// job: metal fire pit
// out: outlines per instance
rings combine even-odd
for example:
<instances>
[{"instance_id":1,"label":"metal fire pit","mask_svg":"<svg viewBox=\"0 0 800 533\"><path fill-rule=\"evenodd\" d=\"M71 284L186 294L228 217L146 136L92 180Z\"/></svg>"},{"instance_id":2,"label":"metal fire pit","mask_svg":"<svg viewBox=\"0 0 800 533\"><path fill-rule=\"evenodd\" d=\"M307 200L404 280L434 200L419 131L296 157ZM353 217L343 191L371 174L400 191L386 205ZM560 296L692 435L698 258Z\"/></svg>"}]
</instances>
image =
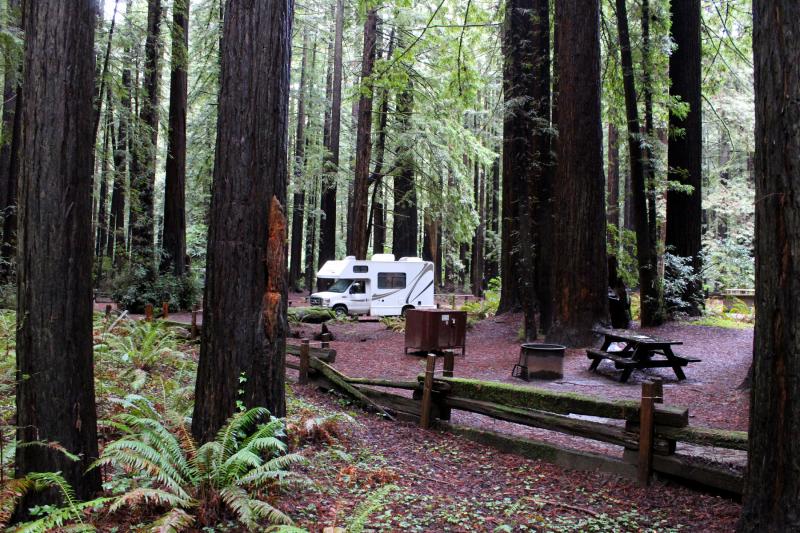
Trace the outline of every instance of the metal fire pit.
<instances>
[{"instance_id":1,"label":"metal fire pit","mask_svg":"<svg viewBox=\"0 0 800 533\"><path fill-rule=\"evenodd\" d=\"M520 351L519 362L514 367L512 371L512 377L519 377L527 382L530 378L539 379L559 379L563 377L563 362L565 350L564 346L552 344L543 344L527 343L521 345Z\"/></svg>"}]
</instances>

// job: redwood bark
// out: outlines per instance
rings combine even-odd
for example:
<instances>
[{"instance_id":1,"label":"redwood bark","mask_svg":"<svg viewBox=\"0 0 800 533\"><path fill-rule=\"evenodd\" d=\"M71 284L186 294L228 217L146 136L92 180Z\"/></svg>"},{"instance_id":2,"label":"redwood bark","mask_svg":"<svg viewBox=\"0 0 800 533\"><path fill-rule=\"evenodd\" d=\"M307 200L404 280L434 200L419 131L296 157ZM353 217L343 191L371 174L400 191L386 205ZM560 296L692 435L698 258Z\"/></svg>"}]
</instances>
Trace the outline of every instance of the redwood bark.
<instances>
[{"instance_id":1,"label":"redwood bark","mask_svg":"<svg viewBox=\"0 0 800 533\"><path fill-rule=\"evenodd\" d=\"M286 222L284 211L286 196L288 107L291 34L293 0L230 0L226 3L223 36L221 82L218 110L217 141L211 203L203 331L192 430L199 442L208 442L236 410L238 400L246 407L264 406L277 417L285 416L285 351L287 291L286 274Z\"/></svg>"},{"instance_id":2,"label":"redwood bark","mask_svg":"<svg viewBox=\"0 0 800 533\"><path fill-rule=\"evenodd\" d=\"M800 18L800 4L792 0L754 0L753 5L754 33L756 184L756 319L754 333L754 360L749 429L749 460L739 532L800 531L800 516L797 511L800 482L800 391L800 256L797 251L800 247L800 116L800 45L797 22Z\"/></svg>"},{"instance_id":3,"label":"redwood bark","mask_svg":"<svg viewBox=\"0 0 800 533\"><path fill-rule=\"evenodd\" d=\"M367 223L368 213L368 202L369 174L372 149L371 132L372 132L373 100L374 83L372 77L376 55L377 31L377 9L373 8L368 10L364 26L364 36L360 92L356 138L356 157L352 207L352 241L349 248L358 259L366 259L368 243Z\"/></svg>"},{"instance_id":4,"label":"redwood bark","mask_svg":"<svg viewBox=\"0 0 800 533\"><path fill-rule=\"evenodd\" d=\"M302 255L303 247L303 231L305 200L305 190L303 181L305 162L305 132L306 112L305 108L306 74L308 52L308 34L306 30L303 37L303 46L299 90L297 100L297 119L293 173L294 184L292 224L290 248L289 288L296 293L299 289L298 282L301 276Z\"/></svg>"},{"instance_id":5,"label":"redwood bark","mask_svg":"<svg viewBox=\"0 0 800 533\"><path fill-rule=\"evenodd\" d=\"M18 315L17 344L17 437L19 444L37 441L56 442L81 459L73 461L51 446L18 446L15 460L17 477L32 472L60 472L83 500L100 490L100 470L85 471L98 454L93 367L92 308L92 237L93 109L95 62L94 35L97 4L92 0L41 0L24 2L25 40L21 149L26 156L21 162L19 189ZM60 491L50 490L43 493L30 492L19 507L60 501Z\"/></svg>"},{"instance_id":6,"label":"redwood bark","mask_svg":"<svg viewBox=\"0 0 800 533\"><path fill-rule=\"evenodd\" d=\"M607 182L607 223L620 228L619 189L620 172L619 149L619 134L617 128L613 123L608 123L608 159Z\"/></svg>"},{"instance_id":7,"label":"redwood bark","mask_svg":"<svg viewBox=\"0 0 800 533\"><path fill-rule=\"evenodd\" d=\"M126 255L125 214L126 194L130 169L128 160L130 143L128 134L129 128L129 118L131 114L131 71L128 67L122 71L122 85L121 108L119 112L119 125L114 146L114 165L115 171L110 214L110 229L113 233L113 238L109 240L109 246L108 255L114 257L114 263L116 267ZM130 50L126 49L125 58L129 55Z\"/></svg>"},{"instance_id":8,"label":"redwood bark","mask_svg":"<svg viewBox=\"0 0 800 533\"><path fill-rule=\"evenodd\" d=\"M677 47L670 57L670 96L681 100L689 106L688 114L682 118L671 111L669 117L668 180L693 187L690 193L667 188L666 245L669 251L679 257L692 258L692 267L696 273L702 270L702 131L701 0L686 0L681 2L673 1L670 5L672 20L672 38ZM704 300L702 283L689 283L682 298L689 304L682 311L695 315L699 314Z\"/></svg>"},{"instance_id":9,"label":"redwood bark","mask_svg":"<svg viewBox=\"0 0 800 533\"><path fill-rule=\"evenodd\" d=\"M605 216L600 91L600 6L598 0L562 0L556 3L556 54L558 65L558 161L553 189L555 206L554 242L558 243L558 252L553 254L552 267L557 284L554 288L554 321L548 333L548 340L571 346L585 346L593 342L591 328L607 321L608 314Z\"/></svg>"},{"instance_id":10,"label":"redwood bark","mask_svg":"<svg viewBox=\"0 0 800 533\"><path fill-rule=\"evenodd\" d=\"M325 146L325 154L323 162L324 177L322 186L321 209L323 216L321 223L319 245L319 265L336 258L336 224L337 202L337 181L340 153L341 109L342 103L342 60L344 5L344 0L337 0L335 18L335 35L334 39L332 87L329 138Z\"/></svg>"},{"instance_id":11,"label":"redwood bark","mask_svg":"<svg viewBox=\"0 0 800 533\"><path fill-rule=\"evenodd\" d=\"M186 173L186 129L188 98L188 60L189 0L175 0L173 7L172 40L172 59L170 85L169 127L166 170L163 231L162 247L163 251L161 270L166 271L171 270L175 276L181 277L187 272L186 255L186 218L185 195Z\"/></svg>"},{"instance_id":12,"label":"redwood bark","mask_svg":"<svg viewBox=\"0 0 800 533\"><path fill-rule=\"evenodd\" d=\"M393 235L392 252L397 258L406 257L414 257L418 255L418 204L415 177L416 170L413 148L410 143L410 129L414 103L413 84L409 78L406 88L397 96L397 112L398 131L401 137L397 148L396 171L394 178Z\"/></svg>"},{"instance_id":13,"label":"redwood bark","mask_svg":"<svg viewBox=\"0 0 800 533\"><path fill-rule=\"evenodd\" d=\"M161 46L160 41L160 26L162 11L161 0L148 0L147 35L145 45L145 57L140 115L134 147L136 154L132 170L131 185L132 250L136 260L148 269L155 267L154 256L154 194L159 118L159 91Z\"/></svg>"}]
</instances>

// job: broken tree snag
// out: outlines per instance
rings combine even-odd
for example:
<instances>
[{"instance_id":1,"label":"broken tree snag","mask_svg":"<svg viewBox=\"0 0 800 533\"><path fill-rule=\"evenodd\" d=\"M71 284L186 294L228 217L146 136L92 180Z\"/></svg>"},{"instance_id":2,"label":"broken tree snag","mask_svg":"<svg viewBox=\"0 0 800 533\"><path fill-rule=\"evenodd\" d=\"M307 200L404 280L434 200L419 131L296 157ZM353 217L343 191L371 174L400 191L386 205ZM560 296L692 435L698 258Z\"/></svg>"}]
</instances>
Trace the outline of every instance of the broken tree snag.
<instances>
[{"instance_id":1,"label":"broken tree snag","mask_svg":"<svg viewBox=\"0 0 800 533\"><path fill-rule=\"evenodd\" d=\"M263 313L265 333L267 338L270 342L275 342L284 328L281 327L285 315L283 303L283 298L286 288L286 250L287 226L283 208L278 198L273 195L269 211L269 234L265 261L267 269L267 284L263 300Z\"/></svg>"}]
</instances>

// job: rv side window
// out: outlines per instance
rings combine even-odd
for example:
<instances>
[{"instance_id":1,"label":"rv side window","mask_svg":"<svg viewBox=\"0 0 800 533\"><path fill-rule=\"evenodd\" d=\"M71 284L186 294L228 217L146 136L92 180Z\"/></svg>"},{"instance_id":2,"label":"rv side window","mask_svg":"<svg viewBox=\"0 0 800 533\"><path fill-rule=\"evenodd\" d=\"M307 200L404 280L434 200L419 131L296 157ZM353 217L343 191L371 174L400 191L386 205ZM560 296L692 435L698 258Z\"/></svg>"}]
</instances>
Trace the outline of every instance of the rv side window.
<instances>
[{"instance_id":1,"label":"rv side window","mask_svg":"<svg viewBox=\"0 0 800 533\"><path fill-rule=\"evenodd\" d=\"M368 273L368 266L364 265L356 265L354 266L353 267L353 272L356 273Z\"/></svg>"},{"instance_id":2,"label":"rv side window","mask_svg":"<svg viewBox=\"0 0 800 533\"><path fill-rule=\"evenodd\" d=\"M378 273L378 289L402 289L406 287L406 273Z\"/></svg>"}]
</instances>

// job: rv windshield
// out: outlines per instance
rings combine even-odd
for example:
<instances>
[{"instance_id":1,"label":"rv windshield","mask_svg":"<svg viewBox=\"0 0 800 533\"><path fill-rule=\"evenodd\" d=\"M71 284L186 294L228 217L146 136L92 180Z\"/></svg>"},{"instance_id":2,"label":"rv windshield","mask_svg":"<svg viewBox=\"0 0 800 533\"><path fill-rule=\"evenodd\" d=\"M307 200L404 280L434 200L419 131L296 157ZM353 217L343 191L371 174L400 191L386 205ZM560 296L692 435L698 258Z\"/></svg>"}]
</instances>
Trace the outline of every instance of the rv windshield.
<instances>
[{"instance_id":1,"label":"rv windshield","mask_svg":"<svg viewBox=\"0 0 800 533\"><path fill-rule=\"evenodd\" d=\"M338 293L343 293L349 288L352 283L353 279L338 279L328 290L329 292Z\"/></svg>"}]
</instances>

